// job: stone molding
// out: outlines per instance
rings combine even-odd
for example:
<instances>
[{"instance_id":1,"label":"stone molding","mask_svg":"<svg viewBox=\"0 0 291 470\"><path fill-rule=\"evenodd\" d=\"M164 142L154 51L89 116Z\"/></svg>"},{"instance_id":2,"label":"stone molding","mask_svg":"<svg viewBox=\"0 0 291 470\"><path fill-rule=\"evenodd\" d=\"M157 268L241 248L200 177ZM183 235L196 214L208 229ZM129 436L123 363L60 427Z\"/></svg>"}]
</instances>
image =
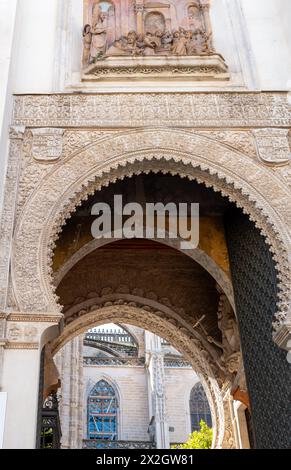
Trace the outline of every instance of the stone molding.
<instances>
[{"instance_id":1,"label":"stone molding","mask_svg":"<svg viewBox=\"0 0 291 470\"><path fill-rule=\"evenodd\" d=\"M44 313L38 314L40 313L34 314L35 313L24 314L14 313L10 313L4 316L9 322L30 323L57 323L63 318L63 314L48 314Z\"/></svg>"},{"instance_id":2,"label":"stone molding","mask_svg":"<svg viewBox=\"0 0 291 470\"><path fill-rule=\"evenodd\" d=\"M179 57L179 60L175 57L142 57L138 58L134 57L109 57L104 60L98 61L94 64L87 67L83 72L82 77L82 81L95 81L128 79L132 77L136 79L149 81L158 79L173 80L179 79L185 81L193 80L226 81L230 79L230 76L227 65L221 55L217 54L212 54L205 56Z\"/></svg>"},{"instance_id":3,"label":"stone molding","mask_svg":"<svg viewBox=\"0 0 291 470\"><path fill-rule=\"evenodd\" d=\"M39 348L39 343L19 343L7 342L5 345L5 349L12 350L38 350Z\"/></svg>"},{"instance_id":4,"label":"stone molding","mask_svg":"<svg viewBox=\"0 0 291 470\"><path fill-rule=\"evenodd\" d=\"M135 288L132 293L129 287L123 285L123 291L127 291L127 293L116 292L110 287L103 289L99 296L93 297L93 293L90 293L87 300L75 304L68 309L65 314L64 323L65 328L67 328L82 315L99 310L105 307L128 306L142 309L149 312L155 313L157 318L167 319L171 325L175 326L177 330L181 329L185 333L189 334L203 353L207 357L213 373L217 380L224 378L225 370L222 374L220 359L215 348L208 342L206 338L201 335L188 319L184 319L183 314L183 309L173 306L169 303L169 299L159 299L155 293L151 292L151 299L147 298L143 293L137 293Z\"/></svg>"},{"instance_id":5,"label":"stone molding","mask_svg":"<svg viewBox=\"0 0 291 470\"><path fill-rule=\"evenodd\" d=\"M39 349L41 344L41 339L44 332L53 325L58 325L64 316L61 314L54 315L45 313L35 315L33 314L18 314L11 313L3 317L4 324L0 335L3 339L3 344L5 349Z\"/></svg>"},{"instance_id":6,"label":"stone molding","mask_svg":"<svg viewBox=\"0 0 291 470\"><path fill-rule=\"evenodd\" d=\"M212 127L216 128L253 127L291 127L291 108L287 101L287 93L279 92L248 92L234 93L214 92L216 93L153 93L83 94L21 95L15 96L13 119L13 124L31 127L79 127L108 127L121 128L145 126L174 126L187 128L195 126L203 128Z\"/></svg>"}]
</instances>

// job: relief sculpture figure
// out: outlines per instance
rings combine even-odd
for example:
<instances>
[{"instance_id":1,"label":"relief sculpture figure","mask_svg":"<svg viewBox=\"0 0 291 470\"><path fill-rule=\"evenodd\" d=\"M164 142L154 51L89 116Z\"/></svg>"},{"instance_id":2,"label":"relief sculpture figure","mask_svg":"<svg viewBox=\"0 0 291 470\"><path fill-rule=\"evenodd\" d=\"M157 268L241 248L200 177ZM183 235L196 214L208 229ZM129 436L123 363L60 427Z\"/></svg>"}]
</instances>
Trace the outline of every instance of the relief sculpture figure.
<instances>
[{"instance_id":1,"label":"relief sculpture figure","mask_svg":"<svg viewBox=\"0 0 291 470\"><path fill-rule=\"evenodd\" d=\"M83 63L84 67L111 56L182 56L208 55L216 53L212 47L212 40L211 31L208 31L200 9L196 6L190 6L188 13L183 21L183 26L173 27L177 22L172 19L167 21L161 12L153 11L144 15L142 28L136 17L131 19L131 25L136 24L135 29L130 29L126 32L127 26L121 23L118 27L117 4L106 2L95 2L92 10L91 23L86 24L83 31ZM130 14L137 15L137 10Z\"/></svg>"},{"instance_id":2,"label":"relief sculpture figure","mask_svg":"<svg viewBox=\"0 0 291 470\"><path fill-rule=\"evenodd\" d=\"M98 15L96 24L93 27L91 32L92 36L91 49L90 54L90 58L92 63L99 59L101 59L104 55L106 50L107 40L107 32L106 15L100 11Z\"/></svg>"},{"instance_id":3,"label":"relief sculpture figure","mask_svg":"<svg viewBox=\"0 0 291 470\"><path fill-rule=\"evenodd\" d=\"M83 35L84 40L83 41L84 45L83 50L83 66L85 67L89 64L90 60L90 55L92 39L91 26L88 24L84 26Z\"/></svg>"}]
</instances>

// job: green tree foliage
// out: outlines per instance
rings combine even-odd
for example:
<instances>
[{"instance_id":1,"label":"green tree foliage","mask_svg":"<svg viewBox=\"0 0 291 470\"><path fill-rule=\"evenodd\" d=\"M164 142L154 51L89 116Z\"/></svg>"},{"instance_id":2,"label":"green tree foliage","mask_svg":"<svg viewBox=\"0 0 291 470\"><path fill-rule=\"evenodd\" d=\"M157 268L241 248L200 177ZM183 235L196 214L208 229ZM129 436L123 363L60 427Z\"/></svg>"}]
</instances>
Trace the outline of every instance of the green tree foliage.
<instances>
[{"instance_id":1,"label":"green tree foliage","mask_svg":"<svg viewBox=\"0 0 291 470\"><path fill-rule=\"evenodd\" d=\"M189 437L188 441L184 444L173 447L173 448L178 449L211 449L212 445L213 437L213 430L207 426L207 425L204 421L200 421L200 431L196 431L192 433Z\"/></svg>"}]
</instances>

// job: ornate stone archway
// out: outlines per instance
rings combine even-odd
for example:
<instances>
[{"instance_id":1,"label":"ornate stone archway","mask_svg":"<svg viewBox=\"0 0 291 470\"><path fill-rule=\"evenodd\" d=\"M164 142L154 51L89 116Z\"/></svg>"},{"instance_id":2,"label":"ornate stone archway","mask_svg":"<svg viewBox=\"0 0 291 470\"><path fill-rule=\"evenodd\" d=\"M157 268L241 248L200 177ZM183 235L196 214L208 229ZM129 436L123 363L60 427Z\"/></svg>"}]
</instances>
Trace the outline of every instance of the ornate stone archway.
<instances>
[{"instance_id":1,"label":"ornate stone archway","mask_svg":"<svg viewBox=\"0 0 291 470\"><path fill-rule=\"evenodd\" d=\"M225 426L228 416L225 417L225 410L222 392L217 380L218 376L213 361L208 352L194 334L190 331L176 319L170 316L170 314L162 307L161 311L154 309L152 306L146 305L146 299L140 304L133 302L129 302L122 299L109 301L108 298L100 299L98 305L92 301L92 306L79 306L74 308L74 319L65 327L63 332L52 344L52 351L54 355L69 341L81 334L96 326L108 323L125 323L151 331L169 341L176 349L180 351L191 364L200 377L205 387L212 413L214 426L214 447L219 449L222 445L225 437Z\"/></svg>"},{"instance_id":2,"label":"ornate stone archway","mask_svg":"<svg viewBox=\"0 0 291 470\"><path fill-rule=\"evenodd\" d=\"M3 383L8 392L14 394L15 384L9 374L14 362L15 349L24 349L19 353L23 377L19 376L19 381L35 383L39 368L39 353L48 330L55 336L61 315L53 284L52 260L55 241L67 219L79 204L91 194L112 182L141 173L162 172L198 181L226 196L250 216L267 240L278 271L279 299L274 325L276 330L275 340L282 347L286 347L290 325L290 206L290 181L288 133L290 126L290 109L284 93L159 93L153 94L138 93L66 95L19 96L15 98L15 106L10 138L10 153L0 247L0 263L4 273L0 288L0 304L3 309L2 319L6 353ZM7 430L6 446L18 446L12 423ZM25 411L27 421L31 420L36 401L27 410L25 395L19 405ZM34 423L24 446L34 446ZM8 422L15 423L15 409L8 405ZM276 148L276 139L280 139L283 148ZM24 358L30 356L26 365ZM279 360L285 363L285 357Z\"/></svg>"},{"instance_id":3,"label":"ornate stone archway","mask_svg":"<svg viewBox=\"0 0 291 470\"><path fill-rule=\"evenodd\" d=\"M136 130L111 134L92 135L91 139L57 163L37 181L24 206L15 231L13 256L12 261L14 293L18 309L23 312L59 312L57 298L53 292L51 262L55 241L65 221L80 203L96 191L112 182L125 177L153 171L174 174L195 180L222 193L244 210L260 229L270 245L277 267L280 292L280 300L274 325L277 329L287 319L290 296L290 267L289 263L290 233L287 227L290 219L290 211L288 203L290 197L289 190L280 178L253 158L230 146L195 132L161 129Z\"/></svg>"}]
</instances>

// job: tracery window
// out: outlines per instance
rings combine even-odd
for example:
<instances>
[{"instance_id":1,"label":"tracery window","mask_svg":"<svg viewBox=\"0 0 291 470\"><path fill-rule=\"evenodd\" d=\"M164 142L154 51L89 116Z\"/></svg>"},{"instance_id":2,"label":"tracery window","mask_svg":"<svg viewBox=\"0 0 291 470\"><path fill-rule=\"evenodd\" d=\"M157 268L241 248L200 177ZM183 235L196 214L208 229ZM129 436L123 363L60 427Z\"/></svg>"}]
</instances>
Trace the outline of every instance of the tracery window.
<instances>
[{"instance_id":1,"label":"tracery window","mask_svg":"<svg viewBox=\"0 0 291 470\"><path fill-rule=\"evenodd\" d=\"M211 412L207 397L205 393L204 389L201 383L195 385L191 392L190 401L191 430L192 432L196 431L200 431L200 423L202 419L209 427L212 427L212 421Z\"/></svg>"},{"instance_id":2,"label":"tracery window","mask_svg":"<svg viewBox=\"0 0 291 470\"><path fill-rule=\"evenodd\" d=\"M118 400L115 391L111 385L103 379L95 385L90 394L88 400L88 439L113 440L117 440L118 436L117 426L117 422Z\"/></svg>"}]
</instances>

